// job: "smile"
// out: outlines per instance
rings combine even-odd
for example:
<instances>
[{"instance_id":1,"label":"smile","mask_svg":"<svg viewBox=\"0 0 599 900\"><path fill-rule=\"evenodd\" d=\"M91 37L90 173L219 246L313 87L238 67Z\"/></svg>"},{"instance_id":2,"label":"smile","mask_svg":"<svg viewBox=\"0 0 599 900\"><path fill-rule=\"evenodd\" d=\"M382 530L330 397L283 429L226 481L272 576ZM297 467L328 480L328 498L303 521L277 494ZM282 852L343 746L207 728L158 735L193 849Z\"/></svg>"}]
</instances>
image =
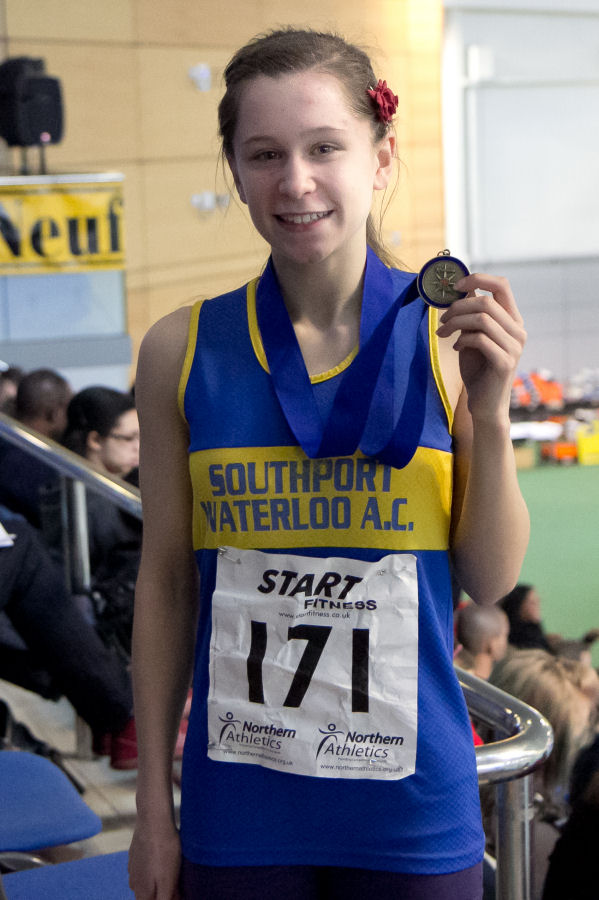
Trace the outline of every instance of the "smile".
<instances>
[{"instance_id":1,"label":"smile","mask_svg":"<svg viewBox=\"0 0 599 900\"><path fill-rule=\"evenodd\" d=\"M276 217L291 224L309 224L325 217L329 215L330 211L325 211L323 212L318 212L290 215L280 215Z\"/></svg>"}]
</instances>

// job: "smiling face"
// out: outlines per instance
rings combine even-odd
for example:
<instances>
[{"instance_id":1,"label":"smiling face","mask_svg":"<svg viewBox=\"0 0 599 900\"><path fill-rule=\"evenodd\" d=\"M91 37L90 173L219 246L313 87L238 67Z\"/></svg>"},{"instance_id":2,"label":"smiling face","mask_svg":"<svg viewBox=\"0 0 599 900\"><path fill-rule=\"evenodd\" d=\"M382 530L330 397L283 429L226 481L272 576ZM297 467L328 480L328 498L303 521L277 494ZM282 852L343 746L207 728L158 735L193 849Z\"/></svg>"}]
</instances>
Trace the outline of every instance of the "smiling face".
<instances>
[{"instance_id":1,"label":"smiling face","mask_svg":"<svg viewBox=\"0 0 599 900\"><path fill-rule=\"evenodd\" d=\"M392 174L394 139L390 137L375 145L371 122L356 115L350 108L336 77L314 70L275 77L260 76L248 82L243 91L233 145L234 156L229 160L240 197L248 206L254 225L271 247L275 265L319 263L329 258L342 263L359 252L364 256L366 244L366 222L371 207L373 191L385 189Z\"/></svg>"}]
</instances>

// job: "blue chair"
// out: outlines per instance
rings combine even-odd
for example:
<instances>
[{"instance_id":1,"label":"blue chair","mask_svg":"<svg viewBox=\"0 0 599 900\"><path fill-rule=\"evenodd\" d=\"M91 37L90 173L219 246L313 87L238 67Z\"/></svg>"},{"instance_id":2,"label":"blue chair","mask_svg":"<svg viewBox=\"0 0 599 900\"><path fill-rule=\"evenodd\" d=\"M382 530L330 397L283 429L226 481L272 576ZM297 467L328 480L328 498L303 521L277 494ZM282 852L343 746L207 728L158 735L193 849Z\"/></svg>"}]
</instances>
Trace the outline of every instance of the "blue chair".
<instances>
[{"instance_id":1,"label":"blue chair","mask_svg":"<svg viewBox=\"0 0 599 900\"><path fill-rule=\"evenodd\" d=\"M85 802L64 772L48 759L25 751L1 750L0 755L0 862L5 862L5 868L23 868L22 863L12 864L12 860L28 859L27 854L43 848L65 844L89 838L102 830L102 821ZM30 864L39 863L34 857L30 857Z\"/></svg>"},{"instance_id":2,"label":"blue chair","mask_svg":"<svg viewBox=\"0 0 599 900\"><path fill-rule=\"evenodd\" d=\"M129 853L123 851L54 865L50 865L4 875L0 884L0 900L134 900L134 895L128 886L127 862ZM2 898L2 886L5 890Z\"/></svg>"}]
</instances>

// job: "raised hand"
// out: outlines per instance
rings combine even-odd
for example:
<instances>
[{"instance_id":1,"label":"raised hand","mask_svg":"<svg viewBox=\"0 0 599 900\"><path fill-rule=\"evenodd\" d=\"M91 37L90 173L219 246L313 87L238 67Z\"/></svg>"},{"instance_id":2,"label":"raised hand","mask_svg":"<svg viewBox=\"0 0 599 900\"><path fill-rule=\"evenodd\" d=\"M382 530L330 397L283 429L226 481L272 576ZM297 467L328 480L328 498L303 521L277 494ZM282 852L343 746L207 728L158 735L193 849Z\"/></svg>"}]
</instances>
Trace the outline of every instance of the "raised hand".
<instances>
[{"instance_id":1,"label":"raised hand","mask_svg":"<svg viewBox=\"0 0 599 900\"><path fill-rule=\"evenodd\" d=\"M457 290L468 291L468 296L453 303L442 315L437 333L440 338L457 335L454 347L458 352L462 379L467 392L469 409L474 421L496 421L509 415L509 401L513 380L526 338L526 332L509 283L506 278L476 273L459 280L455 286ZM488 292L481 295L477 291Z\"/></svg>"}]
</instances>

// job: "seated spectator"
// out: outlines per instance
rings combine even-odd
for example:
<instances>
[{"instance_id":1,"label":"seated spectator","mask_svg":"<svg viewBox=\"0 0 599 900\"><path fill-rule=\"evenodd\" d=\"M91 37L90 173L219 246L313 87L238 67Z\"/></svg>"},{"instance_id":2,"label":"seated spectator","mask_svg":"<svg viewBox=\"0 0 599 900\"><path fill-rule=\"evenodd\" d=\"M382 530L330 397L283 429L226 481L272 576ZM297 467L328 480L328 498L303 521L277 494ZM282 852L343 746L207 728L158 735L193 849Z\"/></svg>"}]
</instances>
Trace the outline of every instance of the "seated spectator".
<instances>
[{"instance_id":1,"label":"seated spectator","mask_svg":"<svg viewBox=\"0 0 599 900\"><path fill-rule=\"evenodd\" d=\"M101 471L124 478L139 464L139 424L133 396L107 387L97 386L84 389L72 398L67 408L63 442L68 448L86 458Z\"/></svg>"},{"instance_id":2,"label":"seated spectator","mask_svg":"<svg viewBox=\"0 0 599 900\"><path fill-rule=\"evenodd\" d=\"M536 808L533 826L534 831L533 886L533 900L540 898L551 852L559 834L557 825L567 813L567 793L574 760L577 754L591 739L596 716L599 677L594 670L578 661L559 659L542 649L514 650L495 666L488 681L536 709L547 718L554 731L554 748L548 759L535 774ZM487 818L487 838L493 833Z\"/></svg>"},{"instance_id":3,"label":"seated spectator","mask_svg":"<svg viewBox=\"0 0 599 900\"><path fill-rule=\"evenodd\" d=\"M42 492L58 484L57 471L22 448L0 439L0 501L11 510L22 515L35 527L40 528L42 523L41 512ZM52 369L37 369L23 376L18 386L15 404L15 417L18 421L46 437L57 441L61 439L66 423L66 408L72 393L67 381Z\"/></svg>"},{"instance_id":4,"label":"seated spectator","mask_svg":"<svg viewBox=\"0 0 599 900\"><path fill-rule=\"evenodd\" d=\"M456 665L484 680L488 679L495 663L506 655L509 624L506 614L496 606L482 606L471 602L460 607L456 613L456 636L458 648L454 661Z\"/></svg>"},{"instance_id":5,"label":"seated spectator","mask_svg":"<svg viewBox=\"0 0 599 900\"><path fill-rule=\"evenodd\" d=\"M124 662L118 654L107 648L76 602L66 591L62 570L51 558L36 530L22 518L0 508L0 518L7 532L14 536L13 545L0 547L0 610L5 614L39 667L48 672L60 692L66 696L79 714L90 726L96 736L110 735L111 764L116 768L130 768L136 766L137 756L130 675Z\"/></svg>"},{"instance_id":6,"label":"seated spectator","mask_svg":"<svg viewBox=\"0 0 599 900\"><path fill-rule=\"evenodd\" d=\"M66 447L84 457L100 472L125 479L134 475L139 463L139 426L135 402L131 395L105 387L89 387L73 396L67 410L67 423L62 442ZM123 512L110 501L96 493L88 491L88 508L91 568L96 571L102 566L112 567L115 563L114 553L131 548L138 553L141 540L141 526L139 521Z\"/></svg>"},{"instance_id":7,"label":"seated spectator","mask_svg":"<svg viewBox=\"0 0 599 900\"><path fill-rule=\"evenodd\" d=\"M495 606L482 606L472 602L464 602L458 605L454 615L454 629L456 644L454 656L454 664L482 679L487 680L494 664L505 655L507 648L507 637L509 626L505 613ZM475 722L471 720L472 733L475 746L479 746L484 743Z\"/></svg>"},{"instance_id":8,"label":"seated spectator","mask_svg":"<svg viewBox=\"0 0 599 900\"><path fill-rule=\"evenodd\" d=\"M547 634L542 626L541 599L534 586L526 584L518 584L510 593L500 601L500 605L507 614L510 625L508 640L510 645L522 649L542 649L559 656L579 660L591 665L591 646L599 637L599 629L591 629L579 640L569 640L558 634Z\"/></svg>"},{"instance_id":9,"label":"seated spectator","mask_svg":"<svg viewBox=\"0 0 599 900\"><path fill-rule=\"evenodd\" d=\"M596 900L599 892L599 788L599 735L592 744L581 751L574 765L571 782L570 798L571 812L563 828L552 853L542 896L544 900Z\"/></svg>"},{"instance_id":10,"label":"seated spectator","mask_svg":"<svg viewBox=\"0 0 599 900\"><path fill-rule=\"evenodd\" d=\"M123 511L105 496L88 488L86 492L90 562L98 628L105 637L114 640L129 656L131 638L134 592L141 549L141 521ZM62 442L67 448L83 457L103 474L134 480L139 460L139 426L134 401L130 394L100 386L94 386L81 391L72 398L67 408L67 423ZM44 518L45 533L48 541L57 550L61 545L61 517L59 497L55 492L54 499L48 495Z\"/></svg>"},{"instance_id":11,"label":"seated spectator","mask_svg":"<svg viewBox=\"0 0 599 900\"><path fill-rule=\"evenodd\" d=\"M541 610L539 594L532 585L524 584L518 584L511 592L500 601L500 605L508 616L510 626L508 640L512 646L522 649L542 649L548 652L553 652L541 623Z\"/></svg>"}]
</instances>

